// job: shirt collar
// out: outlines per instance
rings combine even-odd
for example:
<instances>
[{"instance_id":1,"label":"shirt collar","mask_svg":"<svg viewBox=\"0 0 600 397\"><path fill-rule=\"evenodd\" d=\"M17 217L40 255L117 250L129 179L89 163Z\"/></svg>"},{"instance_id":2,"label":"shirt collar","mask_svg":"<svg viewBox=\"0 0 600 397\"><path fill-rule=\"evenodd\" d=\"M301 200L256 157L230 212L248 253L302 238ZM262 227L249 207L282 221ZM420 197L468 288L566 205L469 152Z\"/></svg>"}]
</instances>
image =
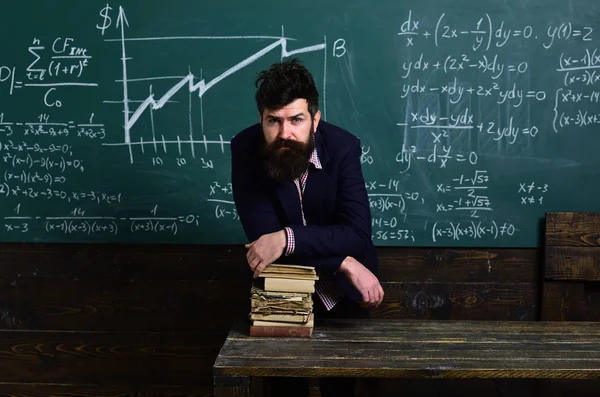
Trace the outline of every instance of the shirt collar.
<instances>
[{"instance_id":1,"label":"shirt collar","mask_svg":"<svg viewBox=\"0 0 600 397\"><path fill-rule=\"evenodd\" d=\"M322 169L322 167L318 154L316 147L313 150L309 159L310 160L308 161L314 165L316 169Z\"/></svg>"}]
</instances>

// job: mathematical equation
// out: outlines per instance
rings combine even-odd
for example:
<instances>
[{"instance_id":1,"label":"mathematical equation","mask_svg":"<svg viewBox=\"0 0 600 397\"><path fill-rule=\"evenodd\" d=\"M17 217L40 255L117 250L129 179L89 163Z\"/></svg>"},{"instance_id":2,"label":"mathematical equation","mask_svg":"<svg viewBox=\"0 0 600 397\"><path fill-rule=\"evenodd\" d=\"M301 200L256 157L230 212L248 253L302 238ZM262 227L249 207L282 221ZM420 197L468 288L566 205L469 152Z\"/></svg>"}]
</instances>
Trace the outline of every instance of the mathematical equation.
<instances>
[{"instance_id":1,"label":"mathematical equation","mask_svg":"<svg viewBox=\"0 0 600 397\"><path fill-rule=\"evenodd\" d=\"M3 231L9 233L36 233L42 231L50 234L57 233L68 235L117 235L125 233L141 234L146 233L177 235L182 227L192 227L201 228L205 226L203 219L199 214L191 214L169 217L152 216L148 217L122 217L100 216L86 216L84 210L76 208L68 216L60 217L46 217L38 216L34 217L17 215L4 217L4 226ZM226 208L216 205L214 215L216 219L229 219L235 221L239 220L236 210L231 208Z\"/></svg>"},{"instance_id":2,"label":"mathematical equation","mask_svg":"<svg viewBox=\"0 0 600 397\"><path fill-rule=\"evenodd\" d=\"M516 25L504 20L495 20L487 13L483 13L481 17L475 19L472 25L463 27L458 27L452 24L451 18L442 12L437 19L435 26L422 26L419 17L412 14L412 10L408 10L408 17L401 23L399 31L397 35L405 38L406 48L419 44L418 40L433 41L436 47L445 47L449 42L465 38L472 38L471 50L476 51L488 51L495 48L501 48L507 46L511 42L536 40L545 50L549 49L559 41L578 40L585 42L592 41L593 27L589 26L576 26L570 22L548 26L544 32L538 32L530 25Z\"/></svg>"},{"instance_id":3,"label":"mathematical equation","mask_svg":"<svg viewBox=\"0 0 600 397\"><path fill-rule=\"evenodd\" d=\"M485 223L483 222L467 221L469 222L435 222L431 229L432 242L437 242L443 239L448 239L458 241L466 239L473 240L487 238L491 238L495 240L504 237L513 237L519 230L511 223L498 223L495 221Z\"/></svg>"},{"instance_id":4,"label":"mathematical equation","mask_svg":"<svg viewBox=\"0 0 600 397\"><path fill-rule=\"evenodd\" d=\"M401 77L404 79L408 78L412 71L423 71L427 70L438 71L442 71L445 73L451 73L457 71L464 71L470 69L475 70L483 74L490 74L491 80L498 80L504 73L513 72L524 75L529 69L529 64L526 60L517 64L513 64L509 62L502 62L497 54L489 58L485 55L475 59L471 59L468 55L462 54L458 57L451 55L446 56L443 60L424 59L425 54L421 53L418 61L409 61L403 63L402 68L405 73Z\"/></svg>"},{"instance_id":5,"label":"mathematical equation","mask_svg":"<svg viewBox=\"0 0 600 397\"><path fill-rule=\"evenodd\" d=\"M596 49L585 49L582 54L570 55L561 52L558 62L557 72L564 74L563 82L566 88L557 88L554 99L552 127L555 133L571 128L581 128L600 123L600 115L596 110L597 104L600 100L600 92L591 89L600 79L597 70L600 66L600 52ZM574 85L579 84L580 88Z\"/></svg>"},{"instance_id":6,"label":"mathematical equation","mask_svg":"<svg viewBox=\"0 0 600 397\"><path fill-rule=\"evenodd\" d=\"M535 156L542 148L533 149L538 141L543 146L549 135L576 128L583 128L600 124L600 112L596 109L600 99L600 89L595 88L600 80L600 51L589 44L594 40L595 29L587 24L579 25L569 22L547 25L543 28L499 18L483 13L471 22L458 22L454 15L442 13L433 18L408 10L396 34L405 47L415 47L397 68L396 95L403 105L404 113L395 124L399 137L395 156L382 157L366 140L362 148L361 163L366 170L384 163L398 165L392 171L403 178L367 182L370 207L374 214L373 237L378 240L397 240L409 242L417 229L428 230L432 242L510 238L520 231L515 223L500 221L495 215L498 190L495 184L505 177L500 168L486 166L496 156ZM512 181L508 190L502 189L501 205L543 207L553 192L542 178L527 181ZM548 59L555 63L555 86L550 79L537 79L537 69L552 64ZM538 65L537 58L513 49L525 46L532 48L539 44L544 64ZM559 50L555 56L549 49L568 45L575 50ZM415 184L415 178L421 178L422 182ZM414 228L421 221L423 228Z\"/></svg>"},{"instance_id":7,"label":"mathematical equation","mask_svg":"<svg viewBox=\"0 0 600 397\"><path fill-rule=\"evenodd\" d=\"M488 86L482 85L459 84L456 76L453 81L441 86L429 87L425 84L421 84L421 80L417 79L415 83L407 84L403 84L401 98L404 99L413 94L420 94L428 92L433 93L439 93L447 95L450 103L455 104L461 102L467 94L478 97L492 97L497 104L501 104L510 103L512 107L517 108L523 105L525 99L529 99L539 101L544 101L547 97L547 93L543 90L526 90L518 88L515 82L510 88L502 89L499 83L494 83Z\"/></svg>"},{"instance_id":8,"label":"mathematical equation","mask_svg":"<svg viewBox=\"0 0 600 397\"><path fill-rule=\"evenodd\" d=\"M63 102L58 95L57 91L62 87L97 87L98 83L83 81L86 71L90 64L92 57L88 52L88 48L77 44L75 39L70 37L56 37L47 45L37 38L33 39L31 45L27 49L30 57L28 66L22 71L11 65L0 65L0 87L5 86L10 96L15 95L20 89L40 87L46 91L42 95L44 105L49 108L59 108L63 106Z\"/></svg>"}]
</instances>

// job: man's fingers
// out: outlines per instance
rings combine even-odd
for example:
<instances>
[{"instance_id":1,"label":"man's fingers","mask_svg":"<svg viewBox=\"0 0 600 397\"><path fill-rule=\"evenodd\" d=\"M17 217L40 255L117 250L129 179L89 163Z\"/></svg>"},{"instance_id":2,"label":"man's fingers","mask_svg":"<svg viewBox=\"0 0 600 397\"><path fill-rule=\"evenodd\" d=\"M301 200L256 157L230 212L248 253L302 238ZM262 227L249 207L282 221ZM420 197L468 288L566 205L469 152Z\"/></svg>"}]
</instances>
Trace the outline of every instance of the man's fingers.
<instances>
[{"instance_id":1,"label":"man's fingers","mask_svg":"<svg viewBox=\"0 0 600 397\"><path fill-rule=\"evenodd\" d=\"M380 283L378 286L379 292L380 290L380 295L379 300L377 304L378 307L382 302L385 294L383 289Z\"/></svg>"},{"instance_id":2,"label":"man's fingers","mask_svg":"<svg viewBox=\"0 0 600 397\"><path fill-rule=\"evenodd\" d=\"M378 284L372 288L368 290L366 294L363 294L363 302L365 306L374 307L372 306L378 307L383 300L384 292L380 284Z\"/></svg>"},{"instance_id":3,"label":"man's fingers","mask_svg":"<svg viewBox=\"0 0 600 397\"><path fill-rule=\"evenodd\" d=\"M375 307L379 299L379 292L376 287L372 290L371 297L371 304Z\"/></svg>"},{"instance_id":4,"label":"man's fingers","mask_svg":"<svg viewBox=\"0 0 600 397\"><path fill-rule=\"evenodd\" d=\"M264 265L259 259L257 266L256 264L256 267L254 273L254 278L256 278L260 276L260 274L265 266Z\"/></svg>"},{"instance_id":5,"label":"man's fingers","mask_svg":"<svg viewBox=\"0 0 600 397\"><path fill-rule=\"evenodd\" d=\"M368 294L368 290L362 290L360 291L361 295L363 304L364 303L368 303L369 298Z\"/></svg>"},{"instance_id":6,"label":"man's fingers","mask_svg":"<svg viewBox=\"0 0 600 397\"><path fill-rule=\"evenodd\" d=\"M369 291L368 289L368 299L367 304L368 302L369 306L373 306L373 305L375 301L375 295L374 291L370 289Z\"/></svg>"},{"instance_id":7,"label":"man's fingers","mask_svg":"<svg viewBox=\"0 0 600 397\"><path fill-rule=\"evenodd\" d=\"M374 300L373 303L374 306L377 307L381 301L382 297L381 294L381 290L379 286L379 284L378 284L374 286L373 291Z\"/></svg>"},{"instance_id":8,"label":"man's fingers","mask_svg":"<svg viewBox=\"0 0 600 397\"><path fill-rule=\"evenodd\" d=\"M249 261L249 265L253 272L256 272L256 269L260 263L260 259L257 257L253 257L251 261Z\"/></svg>"},{"instance_id":9,"label":"man's fingers","mask_svg":"<svg viewBox=\"0 0 600 397\"><path fill-rule=\"evenodd\" d=\"M254 259L255 260L260 257L257 253L253 246L247 251L246 256L247 260L250 265Z\"/></svg>"}]
</instances>

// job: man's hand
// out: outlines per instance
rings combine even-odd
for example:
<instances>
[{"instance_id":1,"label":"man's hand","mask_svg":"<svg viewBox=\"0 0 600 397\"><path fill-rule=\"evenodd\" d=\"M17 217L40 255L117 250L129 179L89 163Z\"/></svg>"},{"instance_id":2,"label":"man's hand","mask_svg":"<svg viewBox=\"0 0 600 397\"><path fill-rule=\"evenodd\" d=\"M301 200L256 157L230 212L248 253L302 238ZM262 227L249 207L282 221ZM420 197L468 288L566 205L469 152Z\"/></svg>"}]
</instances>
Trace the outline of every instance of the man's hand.
<instances>
[{"instance_id":1,"label":"man's hand","mask_svg":"<svg viewBox=\"0 0 600 397\"><path fill-rule=\"evenodd\" d=\"M373 306L378 307L382 301L384 296L384 292L376 276L362 264L352 257L347 257L342 263L339 270L344 273L349 280L357 289L361 293L363 306Z\"/></svg>"},{"instance_id":2,"label":"man's hand","mask_svg":"<svg viewBox=\"0 0 600 397\"><path fill-rule=\"evenodd\" d=\"M284 229L280 231L263 235L255 241L245 245L248 250L246 256L249 266L254 272L254 278L257 278L266 266L272 263L282 255L287 243Z\"/></svg>"}]
</instances>

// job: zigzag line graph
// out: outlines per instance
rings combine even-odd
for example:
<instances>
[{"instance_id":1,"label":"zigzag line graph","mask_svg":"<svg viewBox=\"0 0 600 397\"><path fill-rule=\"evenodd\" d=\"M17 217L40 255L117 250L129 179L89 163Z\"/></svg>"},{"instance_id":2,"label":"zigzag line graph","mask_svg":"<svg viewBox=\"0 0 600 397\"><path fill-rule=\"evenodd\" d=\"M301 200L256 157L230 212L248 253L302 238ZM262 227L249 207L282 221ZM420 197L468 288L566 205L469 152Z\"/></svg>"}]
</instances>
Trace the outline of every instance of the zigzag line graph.
<instances>
[{"instance_id":1,"label":"zigzag line graph","mask_svg":"<svg viewBox=\"0 0 600 397\"><path fill-rule=\"evenodd\" d=\"M161 109L167 104L172 102L172 97L182 90L187 89L190 95L195 94L200 98L208 91L226 78L247 67L266 55L278 49L282 59L298 54L323 51L324 57L324 74L322 94L323 98L323 113L326 118L326 86L327 40L325 35L323 43L313 45L292 50L288 50L288 43L296 40L284 36L282 27L282 37L272 36L185 36L134 38L126 38L125 31L129 24L123 8L120 7L116 26L120 31L120 39L106 39L105 41L119 42L121 46L122 78L123 95L124 131L124 141L120 143L104 143L108 146L129 146L130 163L134 162L132 146L150 144L155 146L175 143L179 145L183 143L192 145L192 154L194 155L193 144L203 144L205 148L209 144L219 144L222 149L227 142L221 137L217 140L210 141L204 136L202 140L194 140L191 125L191 101L190 105L190 132L189 139L181 140L178 136L177 140L157 140L155 136L151 142L145 142L141 139L137 143L133 138L132 130L142 115L149 111L152 119L152 112ZM186 76L168 76L143 79L128 79L127 62L131 59L127 57L127 42L136 41L165 40L253 40L266 38L276 40L262 49L232 66L216 77L208 81L189 72ZM158 98L153 94L151 85L148 97L140 101L129 100L129 83L155 79L178 79L180 80ZM131 107L134 103L138 106Z\"/></svg>"}]
</instances>

